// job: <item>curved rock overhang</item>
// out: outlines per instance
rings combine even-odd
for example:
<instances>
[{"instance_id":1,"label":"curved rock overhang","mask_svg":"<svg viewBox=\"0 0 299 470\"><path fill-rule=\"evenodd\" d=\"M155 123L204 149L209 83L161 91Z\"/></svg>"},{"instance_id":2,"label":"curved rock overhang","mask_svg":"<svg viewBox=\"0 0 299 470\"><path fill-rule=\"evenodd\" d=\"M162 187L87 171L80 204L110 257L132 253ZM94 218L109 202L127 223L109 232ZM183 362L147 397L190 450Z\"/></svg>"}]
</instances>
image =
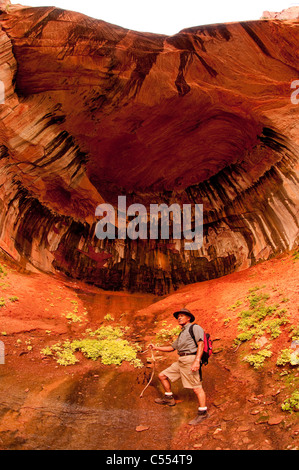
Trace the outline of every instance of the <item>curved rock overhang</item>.
<instances>
[{"instance_id":1,"label":"curved rock overhang","mask_svg":"<svg viewBox=\"0 0 299 470\"><path fill-rule=\"evenodd\" d=\"M179 285L213 278L246 268L257 262L294 247L298 242L298 149L299 105L291 101L291 83L299 77L299 22L272 20L202 26L186 29L173 36L135 32L72 12L51 7L27 8L17 6L0 15L0 79L5 88L5 100L0 109L0 246L21 263L48 272L61 271L72 277L86 280L106 289L132 289L163 294ZM119 195L126 195L128 203L137 202L149 207L151 203L204 204L204 241L201 250L185 251L182 240L98 240L95 236L95 208L104 201L115 206Z\"/></svg>"}]
</instances>

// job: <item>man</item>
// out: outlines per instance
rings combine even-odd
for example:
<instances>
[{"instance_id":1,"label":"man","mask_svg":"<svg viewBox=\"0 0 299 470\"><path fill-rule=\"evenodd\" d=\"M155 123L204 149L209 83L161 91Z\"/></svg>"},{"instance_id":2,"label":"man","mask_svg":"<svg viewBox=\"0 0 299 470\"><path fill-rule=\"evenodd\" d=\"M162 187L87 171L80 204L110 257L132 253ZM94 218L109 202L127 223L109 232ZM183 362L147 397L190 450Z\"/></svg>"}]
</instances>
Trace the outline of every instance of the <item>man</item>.
<instances>
[{"instance_id":1,"label":"man","mask_svg":"<svg viewBox=\"0 0 299 470\"><path fill-rule=\"evenodd\" d=\"M171 389L171 383L181 378L183 386L193 390L197 397L199 406L197 417L188 423L191 425L197 425L204 419L208 417L206 402L206 396L202 386L202 382L199 372L201 359L204 347L204 330L198 325L194 325L193 330L197 346L189 332L191 325L195 320L194 315L187 309L183 308L173 314L177 320L182 329L176 341L170 346L161 347L150 345L151 348L158 351L167 352L178 351L179 359L169 367L161 372L158 376L165 391L164 397L156 399L155 402L162 405L175 406L175 401Z\"/></svg>"}]
</instances>

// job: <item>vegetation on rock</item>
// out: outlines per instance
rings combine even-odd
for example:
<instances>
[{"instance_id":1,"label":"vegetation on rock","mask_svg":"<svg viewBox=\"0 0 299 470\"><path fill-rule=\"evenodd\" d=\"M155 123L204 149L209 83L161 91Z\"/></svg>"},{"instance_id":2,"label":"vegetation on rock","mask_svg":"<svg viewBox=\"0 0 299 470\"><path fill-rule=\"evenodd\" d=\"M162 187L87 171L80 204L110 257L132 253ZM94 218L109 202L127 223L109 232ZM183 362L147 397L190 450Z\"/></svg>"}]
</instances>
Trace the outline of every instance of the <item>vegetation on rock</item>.
<instances>
[{"instance_id":1,"label":"vegetation on rock","mask_svg":"<svg viewBox=\"0 0 299 470\"><path fill-rule=\"evenodd\" d=\"M87 329L85 338L74 340L73 341L67 340L62 343L60 342L45 348L41 351L41 354L54 357L58 364L65 366L76 364L79 360L75 354L78 350L87 358L95 361L101 358L101 362L106 365L120 365L123 361L127 361L136 367L142 367L142 362L137 358L137 354L140 347L136 344L132 343L123 338L125 333L124 329L120 327L103 326L94 331Z\"/></svg>"}]
</instances>

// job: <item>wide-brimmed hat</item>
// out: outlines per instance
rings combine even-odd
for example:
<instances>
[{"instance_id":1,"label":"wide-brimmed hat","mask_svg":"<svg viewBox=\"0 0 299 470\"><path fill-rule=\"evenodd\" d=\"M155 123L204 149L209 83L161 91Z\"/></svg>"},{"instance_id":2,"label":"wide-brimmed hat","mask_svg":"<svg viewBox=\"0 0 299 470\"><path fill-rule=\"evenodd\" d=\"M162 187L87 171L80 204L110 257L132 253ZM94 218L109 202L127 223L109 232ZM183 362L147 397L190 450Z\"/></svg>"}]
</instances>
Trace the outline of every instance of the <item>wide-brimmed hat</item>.
<instances>
[{"instance_id":1,"label":"wide-brimmed hat","mask_svg":"<svg viewBox=\"0 0 299 470\"><path fill-rule=\"evenodd\" d=\"M182 308L182 309L178 311L173 313L173 316L177 319L178 319L178 315L181 314L182 314L186 315L190 317L190 321L193 322L195 321L195 317L194 316L188 309L184 308Z\"/></svg>"}]
</instances>

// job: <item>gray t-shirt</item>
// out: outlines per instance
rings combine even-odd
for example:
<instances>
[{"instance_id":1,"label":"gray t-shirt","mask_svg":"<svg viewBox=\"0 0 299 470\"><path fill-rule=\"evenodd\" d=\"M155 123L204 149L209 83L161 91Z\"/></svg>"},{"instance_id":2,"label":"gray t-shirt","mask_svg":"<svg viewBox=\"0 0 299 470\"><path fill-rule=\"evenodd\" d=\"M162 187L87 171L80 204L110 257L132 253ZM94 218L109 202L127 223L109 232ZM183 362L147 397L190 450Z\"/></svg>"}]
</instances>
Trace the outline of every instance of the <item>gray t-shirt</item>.
<instances>
[{"instance_id":1,"label":"gray t-shirt","mask_svg":"<svg viewBox=\"0 0 299 470\"><path fill-rule=\"evenodd\" d=\"M190 322L183 327L181 332L177 339L172 343L172 347L180 353L192 353L196 354L197 348L193 339L189 332L191 326ZM194 323L193 332L197 343L204 340L204 330L198 325Z\"/></svg>"}]
</instances>

